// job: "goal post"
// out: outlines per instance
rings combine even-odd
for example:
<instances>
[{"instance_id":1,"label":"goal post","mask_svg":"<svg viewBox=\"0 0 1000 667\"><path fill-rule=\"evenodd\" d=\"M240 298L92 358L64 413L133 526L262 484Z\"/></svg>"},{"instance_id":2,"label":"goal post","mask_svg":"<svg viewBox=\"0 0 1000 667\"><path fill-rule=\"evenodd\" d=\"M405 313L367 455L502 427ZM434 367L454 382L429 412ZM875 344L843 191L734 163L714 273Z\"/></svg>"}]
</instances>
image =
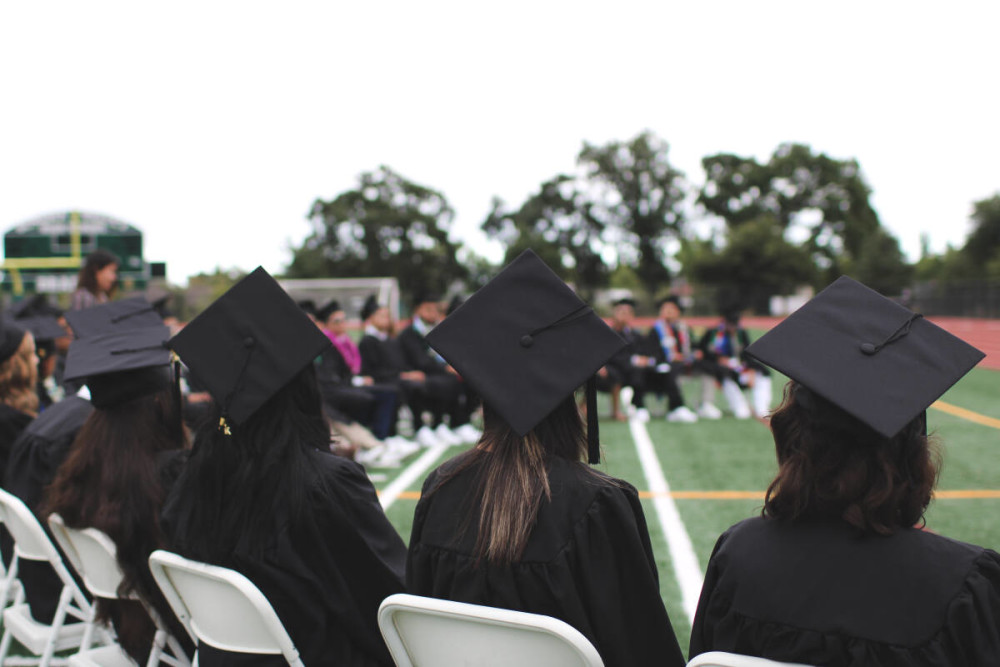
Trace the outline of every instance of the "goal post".
<instances>
[{"instance_id":1,"label":"goal post","mask_svg":"<svg viewBox=\"0 0 1000 667\"><path fill-rule=\"evenodd\" d=\"M364 278L340 278L290 279L278 280L279 284L295 301L312 300L317 308L321 308L330 301L336 299L347 316L349 322L360 323L360 310L369 296L374 294L380 304L388 307L394 321L398 321L400 312L400 299L398 281L392 277L366 277Z\"/></svg>"}]
</instances>

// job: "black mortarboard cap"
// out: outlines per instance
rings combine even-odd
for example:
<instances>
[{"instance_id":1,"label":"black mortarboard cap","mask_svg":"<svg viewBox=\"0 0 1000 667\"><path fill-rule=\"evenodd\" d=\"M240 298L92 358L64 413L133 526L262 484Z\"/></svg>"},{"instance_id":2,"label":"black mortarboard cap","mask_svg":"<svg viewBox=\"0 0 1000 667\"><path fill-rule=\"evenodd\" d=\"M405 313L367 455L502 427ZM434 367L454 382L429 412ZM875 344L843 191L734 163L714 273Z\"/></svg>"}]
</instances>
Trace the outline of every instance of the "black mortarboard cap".
<instances>
[{"instance_id":1,"label":"black mortarboard cap","mask_svg":"<svg viewBox=\"0 0 1000 667\"><path fill-rule=\"evenodd\" d=\"M25 337L26 330L20 326L12 323L6 318L0 321L0 363L7 361L16 353Z\"/></svg>"},{"instance_id":2,"label":"black mortarboard cap","mask_svg":"<svg viewBox=\"0 0 1000 667\"><path fill-rule=\"evenodd\" d=\"M844 275L746 349L747 354L772 367L834 404L887 438L895 436L983 358L982 352L909 310Z\"/></svg>"},{"instance_id":3,"label":"black mortarboard cap","mask_svg":"<svg viewBox=\"0 0 1000 667\"><path fill-rule=\"evenodd\" d=\"M415 309L425 303L439 303L442 301L440 294L430 291L421 291L416 294L413 300L413 307Z\"/></svg>"},{"instance_id":4,"label":"black mortarboard cap","mask_svg":"<svg viewBox=\"0 0 1000 667\"><path fill-rule=\"evenodd\" d=\"M618 299L613 303L613 307L624 306L629 306L634 309L637 305L636 301L630 297L625 297Z\"/></svg>"},{"instance_id":5,"label":"black mortarboard cap","mask_svg":"<svg viewBox=\"0 0 1000 667\"><path fill-rule=\"evenodd\" d=\"M67 380L84 379L91 393L91 402L97 407L106 407L119 404L170 387L172 376L169 367L171 356L166 344L170 335L169 328L162 324L152 326L122 330L113 330L74 340L68 351L64 376Z\"/></svg>"},{"instance_id":6,"label":"black mortarboard cap","mask_svg":"<svg viewBox=\"0 0 1000 667\"><path fill-rule=\"evenodd\" d=\"M51 316L41 315L26 317L16 319L16 325L30 331L37 342L46 341L53 341L59 338L69 336L68 332L60 325L57 318Z\"/></svg>"},{"instance_id":7,"label":"black mortarboard cap","mask_svg":"<svg viewBox=\"0 0 1000 667\"><path fill-rule=\"evenodd\" d=\"M588 383L588 393L593 393L593 375L625 345L624 341L531 250L526 250L454 312L427 334L427 340L458 372L463 379L522 437L529 432L579 386ZM591 462L597 462L596 406L588 395L588 425Z\"/></svg>"},{"instance_id":8,"label":"black mortarboard cap","mask_svg":"<svg viewBox=\"0 0 1000 667\"><path fill-rule=\"evenodd\" d=\"M63 313L61 309L53 305L49 304L45 294L36 294L30 297L27 297L11 305L8 311L12 317L18 320L31 317L40 316L50 316L56 318L60 317Z\"/></svg>"},{"instance_id":9,"label":"black mortarboard cap","mask_svg":"<svg viewBox=\"0 0 1000 667\"><path fill-rule=\"evenodd\" d=\"M162 319L152 304L142 297L132 298L93 306L85 309L65 312L65 316L76 338L83 338L115 330L122 330L161 325Z\"/></svg>"},{"instance_id":10,"label":"black mortarboard cap","mask_svg":"<svg viewBox=\"0 0 1000 667\"><path fill-rule=\"evenodd\" d=\"M446 315L449 316L462 305L464 304L464 298L460 295L456 293L450 300L446 310Z\"/></svg>"},{"instance_id":11,"label":"black mortarboard cap","mask_svg":"<svg viewBox=\"0 0 1000 667\"><path fill-rule=\"evenodd\" d=\"M316 316L317 308L315 302L311 299L304 299L297 302L298 307L306 314L314 317Z\"/></svg>"},{"instance_id":12,"label":"black mortarboard cap","mask_svg":"<svg viewBox=\"0 0 1000 667\"><path fill-rule=\"evenodd\" d=\"M170 344L197 379L205 386L222 409L224 419L241 424L330 345L330 341L312 322L271 276L259 266L219 298L171 340Z\"/></svg>"},{"instance_id":13,"label":"black mortarboard cap","mask_svg":"<svg viewBox=\"0 0 1000 667\"><path fill-rule=\"evenodd\" d=\"M373 294L368 296L361 309L360 314L360 319L364 321L371 317L380 307L379 303L376 296Z\"/></svg>"}]
</instances>

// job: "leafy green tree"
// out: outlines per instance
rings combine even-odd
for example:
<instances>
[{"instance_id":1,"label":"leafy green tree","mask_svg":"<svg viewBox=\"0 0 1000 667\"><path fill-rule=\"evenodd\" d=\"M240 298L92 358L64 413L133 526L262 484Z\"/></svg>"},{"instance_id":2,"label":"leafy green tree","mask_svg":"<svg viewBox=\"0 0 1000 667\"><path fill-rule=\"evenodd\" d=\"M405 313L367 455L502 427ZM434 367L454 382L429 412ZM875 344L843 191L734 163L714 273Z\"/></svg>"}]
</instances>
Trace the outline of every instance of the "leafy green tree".
<instances>
[{"instance_id":1,"label":"leafy green tree","mask_svg":"<svg viewBox=\"0 0 1000 667\"><path fill-rule=\"evenodd\" d=\"M685 195L683 175L669 164L667 143L647 131L626 142L612 142L602 146L585 144L577 158L581 173L576 176L562 174L549 179L516 210L509 210L497 199L482 226L487 235L505 244L508 260L530 246L564 278L574 283L585 297L609 283L608 259L614 257L617 264L632 266L648 293L652 294L672 276L668 266L671 241L680 239L684 221L682 203Z\"/></svg>"},{"instance_id":2,"label":"leafy green tree","mask_svg":"<svg viewBox=\"0 0 1000 667\"><path fill-rule=\"evenodd\" d=\"M459 246L447 237L454 213L443 194L427 187L413 183L384 165L374 171L360 174L356 188L344 192L329 201L316 199L308 216L314 229L299 248L293 248L293 258L286 275L295 278L396 276L402 291L409 295L425 290L443 291L449 284L466 276L466 269L456 256Z\"/></svg>"},{"instance_id":3,"label":"leafy green tree","mask_svg":"<svg viewBox=\"0 0 1000 667\"><path fill-rule=\"evenodd\" d=\"M616 251L620 263L632 265L650 295L671 278L668 262L671 255L670 243L683 235L685 219L683 205L686 193L683 173L671 166L668 158L669 144L647 130L628 142L611 142L602 146L585 144L577 160L585 172L588 190L594 192L586 212L587 217L594 219L599 227L609 231L604 238Z\"/></svg>"},{"instance_id":4,"label":"leafy green tree","mask_svg":"<svg viewBox=\"0 0 1000 667\"><path fill-rule=\"evenodd\" d=\"M713 288L719 296L719 307L737 306L741 308L750 308L760 313L768 313L770 296L790 293L801 284L814 282L816 269L807 249L790 243L785 239L782 225L772 217L766 215L755 219L745 221L737 227L729 229L725 246L719 249L710 241L693 240L686 242L681 253L685 272L691 280Z\"/></svg>"},{"instance_id":5,"label":"leafy green tree","mask_svg":"<svg viewBox=\"0 0 1000 667\"><path fill-rule=\"evenodd\" d=\"M513 259L525 249L532 248L561 278L575 284L583 298L591 298L595 290L608 284L608 268L600 256L602 226L588 214L590 204L580 189L580 184L572 176L559 175L545 182L515 211L508 210L501 200L494 199L491 211L482 225L483 231L490 237L500 241L506 246L505 263Z\"/></svg>"},{"instance_id":6,"label":"leafy green tree","mask_svg":"<svg viewBox=\"0 0 1000 667\"><path fill-rule=\"evenodd\" d=\"M978 201L973 204L973 212L971 217L972 229L963 248L962 253L979 273L996 277L1000 277L1000 222L1000 192L989 198Z\"/></svg>"},{"instance_id":7,"label":"leafy green tree","mask_svg":"<svg viewBox=\"0 0 1000 667\"><path fill-rule=\"evenodd\" d=\"M863 179L857 160L837 160L801 144L782 144L765 164L730 154L717 154L701 160L706 173L706 182L697 199L708 211L724 219L729 227L737 227L766 215L772 216L783 231L800 225L805 232L805 245L822 272L819 276L820 282L827 282L844 271L843 262L859 257L866 246L868 237L880 229L879 218L869 202L871 191Z\"/></svg>"},{"instance_id":8,"label":"leafy green tree","mask_svg":"<svg viewBox=\"0 0 1000 667\"><path fill-rule=\"evenodd\" d=\"M915 274L914 267L907 262L900 248L898 240L884 229L880 228L867 237L855 258L846 268L851 276L884 295L898 295L911 284Z\"/></svg>"}]
</instances>

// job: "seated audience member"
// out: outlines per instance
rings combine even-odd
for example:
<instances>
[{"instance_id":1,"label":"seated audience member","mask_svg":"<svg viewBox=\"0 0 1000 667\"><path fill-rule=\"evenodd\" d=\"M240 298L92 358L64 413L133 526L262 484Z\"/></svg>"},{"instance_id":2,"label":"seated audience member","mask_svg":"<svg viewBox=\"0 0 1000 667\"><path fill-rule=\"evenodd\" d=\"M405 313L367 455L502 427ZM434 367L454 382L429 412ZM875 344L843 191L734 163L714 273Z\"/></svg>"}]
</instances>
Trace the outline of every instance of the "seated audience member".
<instances>
[{"instance_id":1,"label":"seated audience member","mask_svg":"<svg viewBox=\"0 0 1000 667\"><path fill-rule=\"evenodd\" d=\"M51 484L46 490L41 515L57 513L73 528L95 528L107 534L116 545L118 563L124 575L122 594L135 593L148 602L172 627L172 635L185 642L187 634L175 618L152 577L147 561L151 552L166 545L158 520L164 497L186 461L187 437L181 421L180 402L168 351L163 345L170 337L169 327L161 325L92 336L74 341L70 347L66 369L67 379L84 378L94 405ZM138 600L97 600L97 617L114 625L119 643L136 662L145 665L157 627Z\"/></svg>"},{"instance_id":2,"label":"seated audience member","mask_svg":"<svg viewBox=\"0 0 1000 667\"><path fill-rule=\"evenodd\" d=\"M788 662L836 666L993 665L1000 659L1000 556L992 550L952 540L922 527L941 462L927 434L926 408L984 357L979 351L912 312L843 276L747 349L748 354L790 377L781 405L770 418L779 469L767 492L762 516L737 523L719 538L709 564L691 636L690 657L716 649Z\"/></svg>"},{"instance_id":3,"label":"seated audience member","mask_svg":"<svg viewBox=\"0 0 1000 667\"><path fill-rule=\"evenodd\" d=\"M384 441L396 434L397 405L399 401L398 388L389 384L376 384L374 378L362 374L362 362L360 350L347 332L346 314L337 301L332 301L317 312L317 322L334 346L325 352L318 370L322 389L324 381L331 384L332 399L337 407L356 419L373 433L376 439ZM340 403L337 397L347 389L367 399L368 405L364 411L353 411L349 406L354 402ZM328 395L325 387L323 395Z\"/></svg>"},{"instance_id":4,"label":"seated audience member","mask_svg":"<svg viewBox=\"0 0 1000 667\"><path fill-rule=\"evenodd\" d=\"M15 325L30 332L34 337L37 355L39 359L38 370L37 392L39 396L39 413L64 397L65 393L56 375L60 352L65 352L70 340L70 334L60 323L62 311L48 304L45 294L39 294L16 303L10 310Z\"/></svg>"},{"instance_id":5,"label":"seated audience member","mask_svg":"<svg viewBox=\"0 0 1000 667\"><path fill-rule=\"evenodd\" d=\"M736 309L730 309L724 314L722 322L706 331L698 344L705 361L704 368L717 379L732 412L738 419L746 419L753 415L760 419L769 415L772 390L770 372L766 367L744 353L750 342L746 330L740 326L740 312ZM748 404L743 392L744 388L752 391L752 405Z\"/></svg>"},{"instance_id":6,"label":"seated audience member","mask_svg":"<svg viewBox=\"0 0 1000 667\"><path fill-rule=\"evenodd\" d=\"M106 250L98 249L87 255L79 272L77 280L77 288L70 296L70 310L80 310L109 302L117 287L118 277L119 259L112 253Z\"/></svg>"},{"instance_id":7,"label":"seated audience member","mask_svg":"<svg viewBox=\"0 0 1000 667\"><path fill-rule=\"evenodd\" d=\"M608 667L651 665L683 666L684 661L659 592L657 569L638 494L631 485L590 468L582 459L598 462L595 372L624 345L621 339L531 251L524 252L428 336L429 343L469 381L483 398L485 431L477 446L445 463L428 477L416 509L409 550L407 583L410 593L554 616L574 626L593 643ZM573 395L575 388L587 383L588 423L586 430Z\"/></svg>"},{"instance_id":8,"label":"seated audience member","mask_svg":"<svg viewBox=\"0 0 1000 667\"><path fill-rule=\"evenodd\" d=\"M674 295L660 301L658 308L658 317L648 333L644 345L652 361L646 368L645 379L648 390L666 395L668 404L667 421L693 422L695 416L685 405L678 381L684 374L693 374L701 370L700 351L692 347L691 331L680 318L681 312L679 299ZM708 418L717 418L721 416L715 406L710 404L699 407L699 414Z\"/></svg>"},{"instance_id":9,"label":"seated audience member","mask_svg":"<svg viewBox=\"0 0 1000 667\"><path fill-rule=\"evenodd\" d=\"M469 423L470 414L474 411L477 399L458 375L428 344L425 337L442 319L441 304L437 296L422 294L415 299L412 323L398 334L398 339L408 370L422 371L428 390L427 399L436 405L432 412L432 423L435 439L449 444L474 443L481 433ZM417 439L431 445L434 439L426 437L426 432L418 431ZM450 422L446 425L442 418L446 412ZM421 415L414 415L419 423Z\"/></svg>"},{"instance_id":10,"label":"seated audience member","mask_svg":"<svg viewBox=\"0 0 1000 667\"><path fill-rule=\"evenodd\" d=\"M14 442L23 430L38 414L39 400L37 385L39 360L35 351L34 339L30 332L7 321L2 321L0 325L0 477L1 479Z\"/></svg>"},{"instance_id":11,"label":"seated audience member","mask_svg":"<svg viewBox=\"0 0 1000 667\"><path fill-rule=\"evenodd\" d=\"M171 340L171 347L206 385L216 401L214 416L196 435L191 456L164 509L163 523L175 551L189 558L236 569L258 586L273 606L306 665L392 665L377 626L377 607L386 596L402 591L406 547L384 515L372 485L359 464L329 452L330 432L324 420L314 361L331 343L263 269L259 268L240 281ZM198 658L202 667L231 663L286 664L281 656L244 656L201 645Z\"/></svg>"}]
</instances>

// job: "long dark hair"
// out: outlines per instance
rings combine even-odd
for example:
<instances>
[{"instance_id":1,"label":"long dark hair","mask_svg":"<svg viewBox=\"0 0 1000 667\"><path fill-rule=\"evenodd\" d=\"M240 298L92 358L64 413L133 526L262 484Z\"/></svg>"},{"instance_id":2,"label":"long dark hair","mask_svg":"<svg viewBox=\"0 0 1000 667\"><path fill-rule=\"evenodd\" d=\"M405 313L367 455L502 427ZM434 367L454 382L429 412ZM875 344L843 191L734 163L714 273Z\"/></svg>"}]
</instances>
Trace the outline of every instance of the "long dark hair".
<instances>
[{"instance_id":1,"label":"long dark hair","mask_svg":"<svg viewBox=\"0 0 1000 667\"><path fill-rule=\"evenodd\" d=\"M226 563L237 543L252 553L260 553L266 545L277 508L288 508L288 517L293 519L307 511L305 504L309 483L316 475L306 453L311 449L328 449L330 433L322 414L322 402L314 369L311 363L241 424L230 425L230 436L219 430L219 408L215 407L215 418L206 420L196 435L193 452L173 494L178 499L176 511L171 514L173 548L195 559L216 563Z\"/></svg>"},{"instance_id":2,"label":"long dark hair","mask_svg":"<svg viewBox=\"0 0 1000 667\"><path fill-rule=\"evenodd\" d=\"M935 445L925 434L924 416L915 419L893 438L886 438L842 410L801 385L789 381L781 405L770 419L780 469L766 492L763 515L781 519L841 519L864 533L886 535L921 522L932 495L940 468L940 456Z\"/></svg>"},{"instance_id":3,"label":"long dark hair","mask_svg":"<svg viewBox=\"0 0 1000 667\"><path fill-rule=\"evenodd\" d=\"M488 404L484 403L484 433L477 447L464 454L454 467L443 475L441 484L471 465L481 462L477 483L482 498L478 517L467 517L469 523L478 518L478 531L475 550L477 559L500 564L517 562L522 556L543 499L551 497L547 471L550 462L556 458L582 463L587 454L587 434L575 399L572 393L524 437L519 436Z\"/></svg>"},{"instance_id":4,"label":"long dark hair","mask_svg":"<svg viewBox=\"0 0 1000 667\"><path fill-rule=\"evenodd\" d=\"M120 266L120 262L117 256L107 250L99 249L87 255L77 277L77 288L83 288L97 297L99 290L96 280L96 273L110 264L115 264Z\"/></svg>"},{"instance_id":5,"label":"long dark hair","mask_svg":"<svg viewBox=\"0 0 1000 667\"><path fill-rule=\"evenodd\" d=\"M170 611L161 596L148 568L147 559L152 551L165 545L159 517L165 494L158 459L159 454L187 447L187 438L180 424L178 406L170 387L162 391L113 406L95 409L79 430L66 458L47 489L41 512L44 517L57 511L68 526L77 528L94 527L106 533L116 544L118 561L124 575L120 593L126 595L134 591L153 604L166 619ZM149 644L141 645L143 628L127 625L119 626L119 640L128 650L148 651ZM110 606L101 604L98 611L103 620L109 620Z\"/></svg>"}]
</instances>

